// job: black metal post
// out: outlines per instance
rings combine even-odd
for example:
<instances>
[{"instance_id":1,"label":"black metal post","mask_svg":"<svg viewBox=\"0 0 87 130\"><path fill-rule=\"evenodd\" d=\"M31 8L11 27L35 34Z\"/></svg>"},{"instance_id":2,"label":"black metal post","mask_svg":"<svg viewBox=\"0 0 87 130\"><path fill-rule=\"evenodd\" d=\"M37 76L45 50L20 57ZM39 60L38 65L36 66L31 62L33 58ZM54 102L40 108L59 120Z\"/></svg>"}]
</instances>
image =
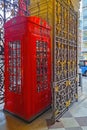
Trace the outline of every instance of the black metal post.
<instances>
[{"instance_id":1,"label":"black metal post","mask_svg":"<svg viewBox=\"0 0 87 130\"><path fill-rule=\"evenodd\" d=\"M4 4L4 13L3 11L4 15L3 13L4 19L4 24L6 21L6 0L3 0Z\"/></svg>"}]
</instances>

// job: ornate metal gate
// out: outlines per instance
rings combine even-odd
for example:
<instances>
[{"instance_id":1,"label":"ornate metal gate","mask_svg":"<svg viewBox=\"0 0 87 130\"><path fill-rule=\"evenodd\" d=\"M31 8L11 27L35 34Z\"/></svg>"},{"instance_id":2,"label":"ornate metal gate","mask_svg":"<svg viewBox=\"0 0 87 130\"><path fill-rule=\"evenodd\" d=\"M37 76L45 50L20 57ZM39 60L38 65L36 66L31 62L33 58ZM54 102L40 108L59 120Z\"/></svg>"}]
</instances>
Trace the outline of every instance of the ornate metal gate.
<instances>
[{"instance_id":1,"label":"ornate metal gate","mask_svg":"<svg viewBox=\"0 0 87 130\"><path fill-rule=\"evenodd\" d=\"M52 48L53 58L52 58L54 63L53 64L53 76L52 80L53 84L52 89L53 87L53 116L54 120L58 119L69 107L73 102L77 100L78 95L77 90L77 13L76 13L72 4L71 0L39 0L41 1L35 0L30 0L30 6L29 8L31 17L33 15L34 15L38 16L48 21L52 28Z\"/></svg>"}]
</instances>

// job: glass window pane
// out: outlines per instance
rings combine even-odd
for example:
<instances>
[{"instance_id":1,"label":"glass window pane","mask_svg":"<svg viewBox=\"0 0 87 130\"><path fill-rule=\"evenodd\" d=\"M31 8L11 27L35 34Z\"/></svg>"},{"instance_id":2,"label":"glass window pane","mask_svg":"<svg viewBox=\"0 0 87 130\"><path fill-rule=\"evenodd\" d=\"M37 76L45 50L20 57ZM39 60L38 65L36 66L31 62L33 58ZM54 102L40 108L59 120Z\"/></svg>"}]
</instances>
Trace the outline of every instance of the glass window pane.
<instances>
[{"instance_id":1,"label":"glass window pane","mask_svg":"<svg viewBox=\"0 0 87 130\"><path fill-rule=\"evenodd\" d=\"M87 4L87 0L83 0L83 6L86 6Z\"/></svg>"},{"instance_id":2,"label":"glass window pane","mask_svg":"<svg viewBox=\"0 0 87 130\"><path fill-rule=\"evenodd\" d=\"M13 42L9 42L9 76L10 74L9 81L10 83L9 90L15 92L21 92L21 67L20 69L21 65L21 45L19 41L15 41Z\"/></svg>"},{"instance_id":3,"label":"glass window pane","mask_svg":"<svg viewBox=\"0 0 87 130\"><path fill-rule=\"evenodd\" d=\"M83 24L84 27L87 26L87 20L85 20L84 19Z\"/></svg>"}]
</instances>

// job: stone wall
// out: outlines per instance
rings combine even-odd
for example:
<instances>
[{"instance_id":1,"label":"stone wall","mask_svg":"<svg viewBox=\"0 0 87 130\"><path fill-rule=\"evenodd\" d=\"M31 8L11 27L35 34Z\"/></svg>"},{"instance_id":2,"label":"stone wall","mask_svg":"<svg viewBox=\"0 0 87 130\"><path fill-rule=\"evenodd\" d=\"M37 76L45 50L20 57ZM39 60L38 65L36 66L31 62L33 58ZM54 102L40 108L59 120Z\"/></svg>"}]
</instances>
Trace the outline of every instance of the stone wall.
<instances>
[{"instance_id":1,"label":"stone wall","mask_svg":"<svg viewBox=\"0 0 87 130\"><path fill-rule=\"evenodd\" d=\"M75 10L77 11L75 12L79 12L80 5L80 1L82 0L71 0Z\"/></svg>"}]
</instances>

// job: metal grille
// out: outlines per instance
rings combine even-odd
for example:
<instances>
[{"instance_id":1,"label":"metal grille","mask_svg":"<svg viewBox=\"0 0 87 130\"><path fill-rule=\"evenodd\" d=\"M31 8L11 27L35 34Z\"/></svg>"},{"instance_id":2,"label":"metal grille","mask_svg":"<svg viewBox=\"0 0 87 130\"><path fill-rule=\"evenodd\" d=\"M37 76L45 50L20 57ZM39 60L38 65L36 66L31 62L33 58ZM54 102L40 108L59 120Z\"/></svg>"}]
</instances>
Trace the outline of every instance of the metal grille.
<instances>
[{"instance_id":1,"label":"metal grille","mask_svg":"<svg viewBox=\"0 0 87 130\"><path fill-rule=\"evenodd\" d=\"M77 84L76 80L77 74L77 15L73 8L72 4L69 0L64 2L59 0L55 2L55 14L54 18L55 23L54 34L55 38L54 39L54 53L55 51L54 60L54 65L55 63L54 72L54 101L56 101L54 105L55 114L54 112L54 114L55 118L59 118L62 114L63 112L67 110L67 109L70 105L72 103L77 100ZM58 67L60 67L59 70L61 71L57 71ZM60 75L60 79L56 78ZM57 61L60 64L56 64ZM61 85L61 90L60 88ZM59 101L57 100L60 99Z\"/></svg>"}]
</instances>

